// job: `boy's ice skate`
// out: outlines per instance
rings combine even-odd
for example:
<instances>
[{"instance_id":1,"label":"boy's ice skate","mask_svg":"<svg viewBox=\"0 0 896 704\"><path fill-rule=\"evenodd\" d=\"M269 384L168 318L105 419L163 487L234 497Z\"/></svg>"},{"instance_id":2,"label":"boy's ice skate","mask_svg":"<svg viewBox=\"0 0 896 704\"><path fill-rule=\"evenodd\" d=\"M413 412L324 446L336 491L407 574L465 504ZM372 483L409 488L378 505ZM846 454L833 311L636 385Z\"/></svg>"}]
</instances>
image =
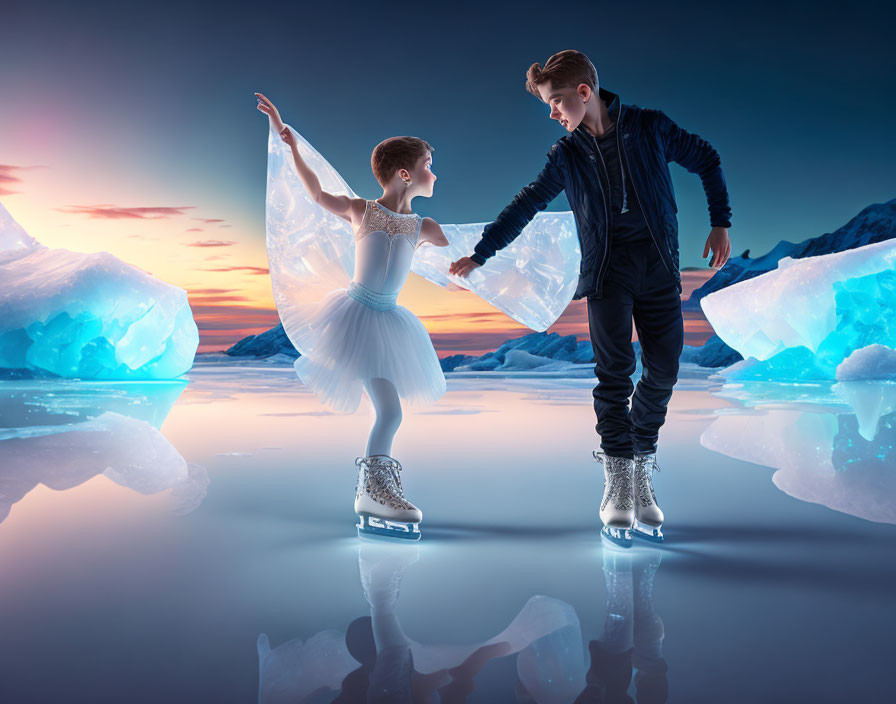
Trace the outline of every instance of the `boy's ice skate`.
<instances>
[{"instance_id":1,"label":"boy's ice skate","mask_svg":"<svg viewBox=\"0 0 896 704\"><path fill-rule=\"evenodd\" d=\"M599 514L604 526L601 532L611 542L622 547L630 547L632 543L632 530L634 519L633 480L633 460L625 458L610 456L595 450L593 454L595 460L603 464L605 479L604 492Z\"/></svg>"},{"instance_id":2,"label":"boy's ice skate","mask_svg":"<svg viewBox=\"0 0 896 704\"><path fill-rule=\"evenodd\" d=\"M656 453L647 454L635 453L634 460L634 488L635 516L634 535L653 542L663 542L664 538L661 529L664 519L663 513L657 504L655 492L652 483L652 473L661 470L656 462Z\"/></svg>"},{"instance_id":3,"label":"boy's ice skate","mask_svg":"<svg viewBox=\"0 0 896 704\"><path fill-rule=\"evenodd\" d=\"M402 467L397 460L387 455L374 455L356 458L355 463L359 468L359 472L354 509L359 516L358 533L362 536L385 536L411 540L420 540L419 524L422 519L422 512L404 497L399 473Z\"/></svg>"}]
</instances>

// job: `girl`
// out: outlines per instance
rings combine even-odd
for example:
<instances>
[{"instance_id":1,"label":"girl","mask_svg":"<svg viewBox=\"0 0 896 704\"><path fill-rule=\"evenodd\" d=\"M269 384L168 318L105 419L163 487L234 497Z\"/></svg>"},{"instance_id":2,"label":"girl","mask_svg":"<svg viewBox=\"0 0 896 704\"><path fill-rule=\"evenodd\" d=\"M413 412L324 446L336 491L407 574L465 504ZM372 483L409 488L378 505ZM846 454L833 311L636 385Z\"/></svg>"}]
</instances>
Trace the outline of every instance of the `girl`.
<instances>
[{"instance_id":1,"label":"girl","mask_svg":"<svg viewBox=\"0 0 896 704\"><path fill-rule=\"evenodd\" d=\"M396 304L396 298L407 277L416 249L427 242L441 248L449 245L439 225L430 218L422 218L411 210L416 196L431 197L436 176L432 172L432 147L417 137L394 137L381 142L373 151L370 165L384 192L375 201L324 191L317 175L301 156L296 134L283 123L273 103L257 92L258 109L270 117L270 126L290 148L296 170L310 198L322 208L350 223L354 236L354 274L347 288L333 288L311 304L278 305L285 331L302 355L295 362L296 373L327 405L338 411L353 412L359 405L362 387L369 397L377 413L364 456L355 459L359 472L354 509L360 518L359 532L419 540L422 512L404 497L400 476L401 466L391 455L391 444L402 419L401 399L429 404L445 394L445 378L427 331L410 310ZM301 290L292 292L297 299L314 299L313 292ZM320 266L330 266L341 254L337 252Z\"/></svg>"}]
</instances>

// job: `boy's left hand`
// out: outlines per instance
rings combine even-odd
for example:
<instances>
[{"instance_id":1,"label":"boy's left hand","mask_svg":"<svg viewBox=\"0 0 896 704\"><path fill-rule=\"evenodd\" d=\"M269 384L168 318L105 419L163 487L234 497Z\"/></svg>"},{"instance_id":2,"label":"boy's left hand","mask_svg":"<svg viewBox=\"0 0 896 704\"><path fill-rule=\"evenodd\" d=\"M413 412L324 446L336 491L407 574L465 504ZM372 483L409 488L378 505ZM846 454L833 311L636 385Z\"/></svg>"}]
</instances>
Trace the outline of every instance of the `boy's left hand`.
<instances>
[{"instance_id":1,"label":"boy's left hand","mask_svg":"<svg viewBox=\"0 0 896 704\"><path fill-rule=\"evenodd\" d=\"M718 269L722 268L729 258L731 247L727 228L719 227L713 227L707 239L702 256L707 258L710 248L714 255L709 263L709 267Z\"/></svg>"}]
</instances>

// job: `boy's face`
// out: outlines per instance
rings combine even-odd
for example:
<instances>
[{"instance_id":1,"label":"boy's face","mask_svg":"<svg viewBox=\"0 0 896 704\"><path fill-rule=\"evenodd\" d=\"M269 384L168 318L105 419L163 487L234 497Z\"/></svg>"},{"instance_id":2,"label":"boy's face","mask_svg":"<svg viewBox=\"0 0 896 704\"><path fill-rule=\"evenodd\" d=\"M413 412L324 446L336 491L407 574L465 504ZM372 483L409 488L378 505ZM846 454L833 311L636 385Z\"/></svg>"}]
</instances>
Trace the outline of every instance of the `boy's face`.
<instances>
[{"instance_id":1,"label":"boy's face","mask_svg":"<svg viewBox=\"0 0 896 704\"><path fill-rule=\"evenodd\" d=\"M556 120L569 132L574 131L580 124L586 113L586 101L591 98L592 92L588 84L581 84L577 87L570 86L554 88L549 80L537 88L542 99L550 108L550 118Z\"/></svg>"},{"instance_id":2,"label":"boy's face","mask_svg":"<svg viewBox=\"0 0 896 704\"><path fill-rule=\"evenodd\" d=\"M432 153L428 151L417 160L409 175L414 187L419 195L426 197L432 197L434 184L436 177L432 170Z\"/></svg>"}]
</instances>

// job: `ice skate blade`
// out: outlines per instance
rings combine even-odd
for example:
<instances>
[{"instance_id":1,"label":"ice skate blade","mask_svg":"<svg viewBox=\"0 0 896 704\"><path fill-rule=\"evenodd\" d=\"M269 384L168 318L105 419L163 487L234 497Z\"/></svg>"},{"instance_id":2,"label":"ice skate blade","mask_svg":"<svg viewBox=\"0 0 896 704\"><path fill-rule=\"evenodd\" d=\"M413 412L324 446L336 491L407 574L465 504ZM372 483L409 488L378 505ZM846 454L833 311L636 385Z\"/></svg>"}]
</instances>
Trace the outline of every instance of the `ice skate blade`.
<instances>
[{"instance_id":1,"label":"ice skate blade","mask_svg":"<svg viewBox=\"0 0 896 704\"><path fill-rule=\"evenodd\" d=\"M633 536L650 542L659 543L664 542L664 537L660 527L655 527L640 523L639 524L636 520L633 532Z\"/></svg>"},{"instance_id":2,"label":"ice skate blade","mask_svg":"<svg viewBox=\"0 0 896 704\"><path fill-rule=\"evenodd\" d=\"M371 516L361 515L357 527L359 537L370 538L391 538L404 540L417 541L421 539L421 535L418 524L392 521Z\"/></svg>"},{"instance_id":3,"label":"ice skate blade","mask_svg":"<svg viewBox=\"0 0 896 704\"><path fill-rule=\"evenodd\" d=\"M601 530L602 537L614 545L624 548L630 548L632 545L632 531L628 528L621 528L610 526L604 526Z\"/></svg>"}]
</instances>

